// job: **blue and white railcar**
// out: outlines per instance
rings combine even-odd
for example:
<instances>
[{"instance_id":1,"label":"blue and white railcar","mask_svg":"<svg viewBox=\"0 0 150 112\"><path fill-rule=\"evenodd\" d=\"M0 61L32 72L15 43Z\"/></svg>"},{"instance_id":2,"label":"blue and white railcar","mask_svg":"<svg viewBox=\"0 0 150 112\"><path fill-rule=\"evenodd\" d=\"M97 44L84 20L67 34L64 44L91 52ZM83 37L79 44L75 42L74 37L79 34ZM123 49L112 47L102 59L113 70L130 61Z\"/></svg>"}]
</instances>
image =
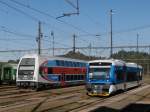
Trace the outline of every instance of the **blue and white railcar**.
<instances>
[{"instance_id":1,"label":"blue and white railcar","mask_svg":"<svg viewBox=\"0 0 150 112\"><path fill-rule=\"evenodd\" d=\"M141 79L141 73L142 67L132 63L127 63L121 60L117 60L112 59L108 60L99 60L91 61L88 63L87 72L87 87L86 85L87 90L87 94L93 96L108 96L113 93L119 90L125 90L131 87L133 87L138 85L141 83L139 83Z\"/></svg>"},{"instance_id":2,"label":"blue and white railcar","mask_svg":"<svg viewBox=\"0 0 150 112\"><path fill-rule=\"evenodd\" d=\"M142 75L142 66L138 65L135 63L126 63L126 87L127 89L130 88L141 85Z\"/></svg>"}]
</instances>

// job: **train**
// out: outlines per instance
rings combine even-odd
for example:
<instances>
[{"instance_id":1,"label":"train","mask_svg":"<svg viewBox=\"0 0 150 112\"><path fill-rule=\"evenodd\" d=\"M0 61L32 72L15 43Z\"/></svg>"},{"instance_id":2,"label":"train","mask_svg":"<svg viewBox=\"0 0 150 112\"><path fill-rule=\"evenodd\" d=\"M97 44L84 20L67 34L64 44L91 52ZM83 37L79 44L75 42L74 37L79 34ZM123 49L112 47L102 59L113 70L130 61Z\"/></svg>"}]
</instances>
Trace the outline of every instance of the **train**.
<instances>
[{"instance_id":1,"label":"train","mask_svg":"<svg viewBox=\"0 0 150 112\"><path fill-rule=\"evenodd\" d=\"M135 63L128 63L124 61L115 59L110 59L106 60L97 60L89 61L87 66L87 70L86 85L87 95L94 96L109 96L115 93L120 90L126 91L128 89L133 87L140 86L142 82L142 66L139 65Z\"/></svg>"},{"instance_id":2,"label":"train","mask_svg":"<svg viewBox=\"0 0 150 112\"><path fill-rule=\"evenodd\" d=\"M5 62L2 63L1 61L0 66L0 84L15 84L16 82L16 75L17 67L17 63L13 63Z\"/></svg>"},{"instance_id":3,"label":"train","mask_svg":"<svg viewBox=\"0 0 150 112\"><path fill-rule=\"evenodd\" d=\"M19 87L30 87L37 90L43 87L52 87L59 86L61 87L73 85L85 84L86 72L86 66L87 62L85 61L74 59L66 58L55 56L44 56L36 54L28 54L20 58L20 60L17 69L16 82L16 86Z\"/></svg>"}]
</instances>

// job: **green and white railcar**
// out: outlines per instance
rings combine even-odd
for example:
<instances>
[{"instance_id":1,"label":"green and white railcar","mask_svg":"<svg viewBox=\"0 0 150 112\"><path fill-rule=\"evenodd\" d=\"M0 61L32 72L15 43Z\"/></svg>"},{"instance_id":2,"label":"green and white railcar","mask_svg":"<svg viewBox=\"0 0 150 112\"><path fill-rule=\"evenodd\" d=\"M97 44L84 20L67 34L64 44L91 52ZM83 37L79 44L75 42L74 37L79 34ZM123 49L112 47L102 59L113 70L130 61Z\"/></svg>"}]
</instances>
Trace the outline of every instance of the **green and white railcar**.
<instances>
[{"instance_id":1,"label":"green and white railcar","mask_svg":"<svg viewBox=\"0 0 150 112\"><path fill-rule=\"evenodd\" d=\"M4 84L11 84L16 82L16 74L17 64L13 63L6 63L2 65L1 68L1 83Z\"/></svg>"}]
</instances>

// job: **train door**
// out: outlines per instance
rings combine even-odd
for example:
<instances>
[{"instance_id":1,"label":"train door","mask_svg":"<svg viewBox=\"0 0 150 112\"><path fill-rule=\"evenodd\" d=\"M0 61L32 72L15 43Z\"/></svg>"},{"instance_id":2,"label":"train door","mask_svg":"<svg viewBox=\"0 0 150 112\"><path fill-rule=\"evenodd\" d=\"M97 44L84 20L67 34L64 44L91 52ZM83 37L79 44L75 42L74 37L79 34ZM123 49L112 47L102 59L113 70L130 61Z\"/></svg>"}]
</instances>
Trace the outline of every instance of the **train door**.
<instances>
[{"instance_id":1,"label":"train door","mask_svg":"<svg viewBox=\"0 0 150 112\"><path fill-rule=\"evenodd\" d=\"M61 86L65 87L63 86L67 85L65 83L65 74L61 74Z\"/></svg>"},{"instance_id":2,"label":"train door","mask_svg":"<svg viewBox=\"0 0 150 112\"><path fill-rule=\"evenodd\" d=\"M5 67L4 70L3 74L4 72L3 76L4 74L3 78L4 76L4 81L10 81L11 79L11 68L9 67Z\"/></svg>"},{"instance_id":3,"label":"train door","mask_svg":"<svg viewBox=\"0 0 150 112\"><path fill-rule=\"evenodd\" d=\"M13 69L12 72L12 80L15 81L16 79L16 74L17 70L15 69Z\"/></svg>"},{"instance_id":4,"label":"train door","mask_svg":"<svg viewBox=\"0 0 150 112\"><path fill-rule=\"evenodd\" d=\"M2 84L2 68L1 70L2 66L0 69L0 84Z\"/></svg>"},{"instance_id":5,"label":"train door","mask_svg":"<svg viewBox=\"0 0 150 112\"><path fill-rule=\"evenodd\" d=\"M125 65L123 67L123 74L124 86L124 90L128 89L127 88L127 83L126 85L127 80L126 82L127 78L127 72L126 71L127 69Z\"/></svg>"}]
</instances>

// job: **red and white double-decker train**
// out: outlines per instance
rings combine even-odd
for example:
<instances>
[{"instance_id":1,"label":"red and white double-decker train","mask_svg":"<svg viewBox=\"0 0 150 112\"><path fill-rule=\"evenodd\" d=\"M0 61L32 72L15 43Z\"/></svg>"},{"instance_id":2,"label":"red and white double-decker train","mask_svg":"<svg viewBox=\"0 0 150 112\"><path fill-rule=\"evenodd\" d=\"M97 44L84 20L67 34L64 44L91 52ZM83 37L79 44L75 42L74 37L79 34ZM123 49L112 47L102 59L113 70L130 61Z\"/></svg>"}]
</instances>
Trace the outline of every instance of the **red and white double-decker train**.
<instances>
[{"instance_id":1,"label":"red and white double-decker train","mask_svg":"<svg viewBox=\"0 0 150 112\"><path fill-rule=\"evenodd\" d=\"M32 87L36 89L37 89L43 86L59 86L76 85L85 83L86 67L86 62L81 60L72 59L59 57L52 57L42 56L35 54L28 54L30 55L26 55L21 58L19 63L18 65L16 79L16 83L18 87Z\"/></svg>"}]
</instances>

